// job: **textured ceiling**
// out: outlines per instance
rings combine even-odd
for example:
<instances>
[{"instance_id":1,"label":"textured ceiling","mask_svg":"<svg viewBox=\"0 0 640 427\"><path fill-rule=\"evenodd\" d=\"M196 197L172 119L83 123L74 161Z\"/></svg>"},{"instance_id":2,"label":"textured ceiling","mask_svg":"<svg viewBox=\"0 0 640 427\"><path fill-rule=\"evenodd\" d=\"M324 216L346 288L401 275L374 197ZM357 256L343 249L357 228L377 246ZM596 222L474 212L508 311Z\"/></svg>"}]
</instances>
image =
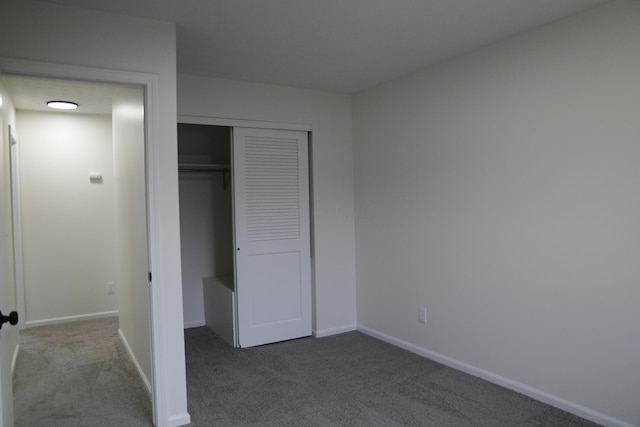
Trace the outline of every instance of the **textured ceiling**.
<instances>
[{"instance_id":1,"label":"textured ceiling","mask_svg":"<svg viewBox=\"0 0 640 427\"><path fill-rule=\"evenodd\" d=\"M393 79L424 67L474 50L480 47L588 9L607 0L108 0L45 0L49 2L121 14L162 20L176 23L178 72L182 73L350 93L354 93Z\"/></svg>"}]
</instances>

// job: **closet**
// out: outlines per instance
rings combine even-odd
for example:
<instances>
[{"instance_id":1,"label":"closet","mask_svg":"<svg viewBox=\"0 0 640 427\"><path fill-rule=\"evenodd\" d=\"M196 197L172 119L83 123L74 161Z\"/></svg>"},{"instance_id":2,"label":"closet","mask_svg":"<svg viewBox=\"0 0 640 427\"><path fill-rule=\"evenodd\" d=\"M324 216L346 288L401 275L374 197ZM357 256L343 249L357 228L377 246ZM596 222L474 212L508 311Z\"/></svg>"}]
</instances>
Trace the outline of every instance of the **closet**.
<instances>
[{"instance_id":1,"label":"closet","mask_svg":"<svg viewBox=\"0 0 640 427\"><path fill-rule=\"evenodd\" d=\"M231 181L231 128L227 127L192 124L178 124L178 160L181 230L181 247L183 278L183 306L186 326L201 326L206 324L231 344L235 346L233 322L234 316L213 307L217 301L220 308L230 310L236 305L233 301L234 287L233 233ZM227 304L219 297L214 299L213 292L229 299Z\"/></svg>"},{"instance_id":2,"label":"closet","mask_svg":"<svg viewBox=\"0 0 640 427\"><path fill-rule=\"evenodd\" d=\"M311 335L311 298L308 152L308 135L305 131L218 126L205 124L179 123L178 128L178 149L184 309L185 327L206 325L234 347L248 347Z\"/></svg>"}]
</instances>

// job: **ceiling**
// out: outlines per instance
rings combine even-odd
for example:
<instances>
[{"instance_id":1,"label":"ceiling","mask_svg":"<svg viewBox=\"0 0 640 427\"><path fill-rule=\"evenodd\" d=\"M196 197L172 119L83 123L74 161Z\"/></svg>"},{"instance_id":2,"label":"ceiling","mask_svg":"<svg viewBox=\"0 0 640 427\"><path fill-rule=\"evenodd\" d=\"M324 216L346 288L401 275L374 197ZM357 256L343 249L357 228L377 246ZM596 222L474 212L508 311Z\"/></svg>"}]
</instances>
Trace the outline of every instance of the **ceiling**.
<instances>
[{"instance_id":1,"label":"ceiling","mask_svg":"<svg viewBox=\"0 0 640 427\"><path fill-rule=\"evenodd\" d=\"M354 93L396 78L435 63L475 50L483 46L585 10L608 0L108 0L45 0L49 2L177 23L177 73L241 80L347 93Z\"/></svg>"},{"instance_id":2,"label":"ceiling","mask_svg":"<svg viewBox=\"0 0 640 427\"><path fill-rule=\"evenodd\" d=\"M399 77L438 62L475 50L483 46L585 10L607 0L111 0L43 0L48 2L177 23L177 73L257 82L344 93L354 93ZM46 110L46 100L65 99L79 103L81 107L71 113L110 114L114 87L109 85L4 75L4 80L17 110Z\"/></svg>"},{"instance_id":3,"label":"ceiling","mask_svg":"<svg viewBox=\"0 0 640 427\"><path fill-rule=\"evenodd\" d=\"M46 106L46 102L52 100L68 100L79 104L78 109L63 112L67 114L112 114L112 102L117 86L106 84L79 82L55 79L48 79L8 75L2 75L2 79L14 105L17 110L42 111L53 111Z\"/></svg>"}]
</instances>

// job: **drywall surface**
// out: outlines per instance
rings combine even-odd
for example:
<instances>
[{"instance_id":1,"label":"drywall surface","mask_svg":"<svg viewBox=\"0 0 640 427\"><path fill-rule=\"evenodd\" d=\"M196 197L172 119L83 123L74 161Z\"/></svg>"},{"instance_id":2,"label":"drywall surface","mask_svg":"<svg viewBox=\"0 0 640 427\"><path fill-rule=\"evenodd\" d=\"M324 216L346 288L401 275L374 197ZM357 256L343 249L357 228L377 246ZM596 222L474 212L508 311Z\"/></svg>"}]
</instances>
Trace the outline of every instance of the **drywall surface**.
<instances>
[{"instance_id":1,"label":"drywall surface","mask_svg":"<svg viewBox=\"0 0 640 427\"><path fill-rule=\"evenodd\" d=\"M313 232L312 255L315 265L314 330L321 335L352 329L355 325L355 276L352 131L350 96L253 83L179 75L178 80L178 114L184 115L308 124L312 125L312 200Z\"/></svg>"},{"instance_id":2,"label":"drywall surface","mask_svg":"<svg viewBox=\"0 0 640 427\"><path fill-rule=\"evenodd\" d=\"M203 278L214 276L233 276L233 240L232 235L233 227L231 193L230 186L223 190L223 173L214 173L206 175L201 173L186 173L179 179L180 205L181 235L183 303L184 323L185 328L203 326L205 321L205 313L203 295Z\"/></svg>"},{"instance_id":3,"label":"drywall surface","mask_svg":"<svg viewBox=\"0 0 640 427\"><path fill-rule=\"evenodd\" d=\"M25 318L26 324L118 310L116 295L108 293L107 283L115 281L113 171L110 116L45 112L17 111L17 126L19 131L24 270ZM100 173L103 180L91 182L89 173Z\"/></svg>"},{"instance_id":4,"label":"drywall surface","mask_svg":"<svg viewBox=\"0 0 640 427\"><path fill-rule=\"evenodd\" d=\"M186 403L186 389L183 328L181 323L173 320L182 318L179 220L176 135L176 69L175 24L139 19L27 0L3 0L0 4L0 57L4 57L69 65L146 73L157 78L156 92L152 94L158 102L151 107L158 118L154 123L155 149L154 189L155 211L154 233L157 250L154 274L157 282L162 284L158 289L159 298L155 302L154 317L161 320L154 325L154 335L161 337L162 352L158 356L160 380L156 383L164 390L163 401L155 402L159 414L158 425L181 425L189 422Z\"/></svg>"},{"instance_id":5,"label":"drywall surface","mask_svg":"<svg viewBox=\"0 0 640 427\"><path fill-rule=\"evenodd\" d=\"M354 118L358 324L506 378L627 423L640 425L640 262L640 167L640 2L617 1L354 96ZM419 306L427 307L427 325L419 323Z\"/></svg>"},{"instance_id":6,"label":"drywall surface","mask_svg":"<svg viewBox=\"0 0 640 427\"><path fill-rule=\"evenodd\" d=\"M117 89L112 108L113 157L114 173L114 209L116 269L118 287L119 319L119 328L128 343L135 358L148 382L152 382L151 366L149 292L149 267L147 243L147 218L146 199L143 90L139 89L123 89Z\"/></svg>"}]
</instances>

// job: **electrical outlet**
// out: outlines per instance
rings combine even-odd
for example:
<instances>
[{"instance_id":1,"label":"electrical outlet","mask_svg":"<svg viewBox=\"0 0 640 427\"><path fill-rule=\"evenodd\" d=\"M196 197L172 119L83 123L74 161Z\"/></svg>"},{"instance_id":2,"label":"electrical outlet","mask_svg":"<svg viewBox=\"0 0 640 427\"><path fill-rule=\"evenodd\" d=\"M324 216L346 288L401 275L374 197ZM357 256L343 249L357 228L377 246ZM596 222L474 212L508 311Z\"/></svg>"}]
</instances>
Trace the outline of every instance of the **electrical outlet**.
<instances>
[{"instance_id":1,"label":"electrical outlet","mask_svg":"<svg viewBox=\"0 0 640 427\"><path fill-rule=\"evenodd\" d=\"M108 288L107 293L110 294L115 294L116 292L116 286L115 282L108 282L107 285Z\"/></svg>"},{"instance_id":2,"label":"electrical outlet","mask_svg":"<svg viewBox=\"0 0 640 427\"><path fill-rule=\"evenodd\" d=\"M419 322L425 324L427 323L427 312L426 308L423 307L419 307Z\"/></svg>"}]
</instances>

